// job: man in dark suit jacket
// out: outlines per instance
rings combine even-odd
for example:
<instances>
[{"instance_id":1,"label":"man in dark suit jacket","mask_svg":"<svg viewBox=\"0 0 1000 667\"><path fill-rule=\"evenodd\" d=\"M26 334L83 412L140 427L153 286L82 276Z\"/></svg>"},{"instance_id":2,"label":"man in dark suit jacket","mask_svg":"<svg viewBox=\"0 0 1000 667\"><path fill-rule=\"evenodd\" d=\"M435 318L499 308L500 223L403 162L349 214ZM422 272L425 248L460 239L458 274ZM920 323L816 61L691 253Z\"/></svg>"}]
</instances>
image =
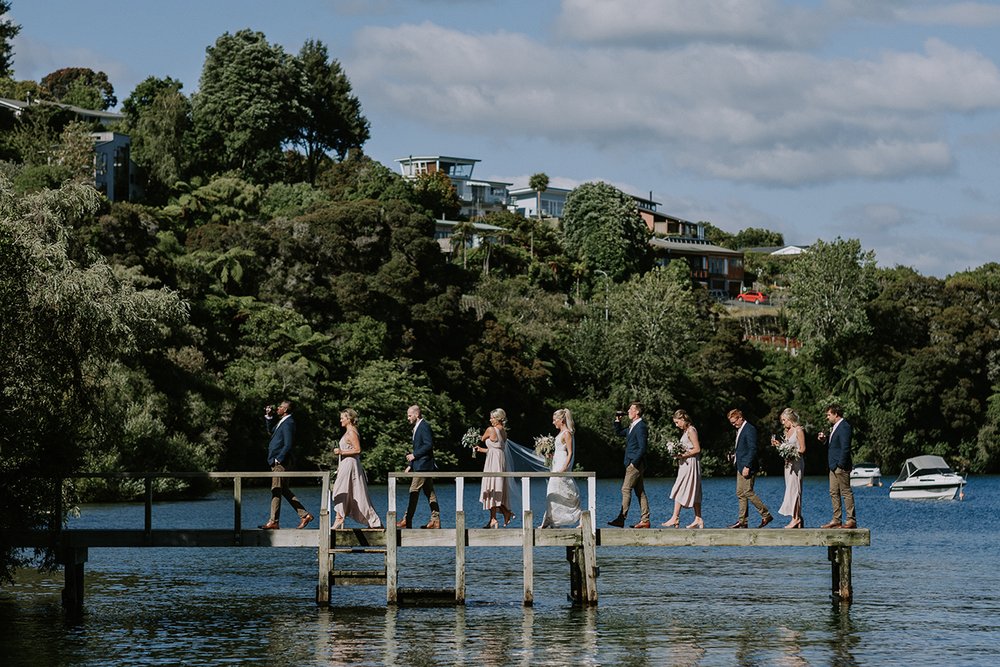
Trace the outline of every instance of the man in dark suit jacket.
<instances>
[{"instance_id":1,"label":"man in dark suit jacket","mask_svg":"<svg viewBox=\"0 0 1000 667\"><path fill-rule=\"evenodd\" d=\"M753 424L746 421L741 411L733 408L727 415L730 422L737 431L736 445L734 457L737 484L736 493L739 503L739 516L737 521L728 528L747 528L749 503L753 504L761 516L760 529L772 522L773 517L766 506L754 492L754 481L758 471L757 448L757 431Z\"/></svg>"},{"instance_id":2,"label":"man in dark suit jacket","mask_svg":"<svg viewBox=\"0 0 1000 667\"><path fill-rule=\"evenodd\" d=\"M644 487L643 473L645 468L645 458L647 450L648 426L642 418L642 403L634 402L629 406L628 415L631 421L627 429L621 423L621 417L616 415L613 424L616 434L626 436L626 447L624 460L625 470L625 477L622 487L622 503L620 514L607 524L618 527L624 527L629 509L633 490L639 499L641 514L640 521L632 528L650 528L650 513L648 499Z\"/></svg>"},{"instance_id":3,"label":"man in dark suit jacket","mask_svg":"<svg viewBox=\"0 0 1000 667\"><path fill-rule=\"evenodd\" d=\"M291 457L295 434L295 424L292 414L294 406L291 401L285 400L277 408L277 421L269 405L265 410L265 423L271 437L268 450L267 461L273 472L284 472L291 468ZM282 496L290 503L300 517L299 529L303 528L314 519L290 489L287 482L288 477L272 477L272 496L269 521L260 527L264 529L278 529Z\"/></svg>"},{"instance_id":4,"label":"man in dark suit jacket","mask_svg":"<svg viewBox=\"0 0 1000 667\"><path fill-rule=\"evenodd\" d=\"M407 415L407 420L414 425L413 434L413 451L405 456L410 463L410 469L414 472L432 472L435 468L433 454L433 436L429 425L422 417L421 410L418 405L413 405L408 408ZM440 528L440 513L432 478L419 477L412 480L410 488L408 507L404 518L397 523L397 527L404 528L412 528L414 515L421 489L427 497L431 511L430 521L422 528L433 529Z\"/></svg>"},{"instance_id":5,"label":"man in dark suit jacket","mask_svg":"<svg viewBox=\"0 0 1000 667\"><path fill-rule=\"evenodd\" d=\"M843 419L843 409L835 404L827 407L826 416L831 426L829 436L821 432L817 435L821 441L828 440L829 489L833 513L832 521L821 528L857 528L853 491L850 482L850 472L853 468L851 450L852 429L850 424ZM843 514L841 506L841 498L843 498ZM845 512L847 521L842 521Z\"/></svg>"}]
</instances>

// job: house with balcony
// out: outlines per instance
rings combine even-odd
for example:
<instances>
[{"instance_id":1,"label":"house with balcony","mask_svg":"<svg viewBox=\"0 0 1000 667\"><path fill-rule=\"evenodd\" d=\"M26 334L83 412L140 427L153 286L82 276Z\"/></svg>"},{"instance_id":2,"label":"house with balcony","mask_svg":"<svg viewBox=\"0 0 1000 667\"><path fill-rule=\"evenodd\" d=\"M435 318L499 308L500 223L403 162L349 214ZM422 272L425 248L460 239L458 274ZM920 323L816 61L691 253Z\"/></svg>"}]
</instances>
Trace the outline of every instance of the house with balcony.
<instances>
[{"instance_id":1,"label":"house with balcony","mask_svg":"<svg viewBox=\"0 0 1000 667\"><path fill-rule=\"evenodd\" d=\"M445 173L455 188L461 204L460 216L472 220L480 219L488 213L506 210L510 183L473 178L474 165L481 160L476 159L444 156L411 156L394 160L400 165L402 177L413 180L424 174L433 173Z\"/></svg>"},{"instance_id":2,"label":"house with balcony","mask_svg":"<svg viewBox=\"0 0 1000 667\"><path fill-rule=\"evenodd\" d=\"M713 244L703 238L695 238L676 236L663 237L654 235L650 241L658 265L664 265L676 259L682 259L689 265L693 281L709 290L724 292L731 297L735 297L741 290L744 278L744 252L729 249Z\"/></svg>"},{"instance_id":3,"label":"house with balcony","mask_svg":"<svg viewBox=\"0 0 1000 667\"><path fill-rule=\"evenodd\" d=\"M529 187L511 189L509 193L509 210L527 218L540 218L558 219L562 217L567 197L571 190L562 188L549 187L539 193Z\"/></svg>"}]
</instances>

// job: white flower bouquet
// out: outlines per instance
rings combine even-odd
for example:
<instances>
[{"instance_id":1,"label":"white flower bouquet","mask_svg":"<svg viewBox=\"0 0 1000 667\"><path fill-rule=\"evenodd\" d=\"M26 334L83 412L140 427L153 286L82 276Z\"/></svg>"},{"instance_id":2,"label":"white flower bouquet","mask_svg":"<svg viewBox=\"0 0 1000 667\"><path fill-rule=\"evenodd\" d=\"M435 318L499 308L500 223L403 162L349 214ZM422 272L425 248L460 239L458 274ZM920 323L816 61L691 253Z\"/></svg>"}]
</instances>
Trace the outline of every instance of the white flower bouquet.
<instances>
[{"instance_id":1,"label":"white flower bouquet","mask_svg":"<svg viewBox=\"0 0 1000 667\"><path fill-rule=\"evenodd\" d=\"M551 465L551 461L554 455L555 439L549 435L543 435L534 437L535 449L535 453L539 456L544 458L547 464Z\"/></svg>"},{"instance_id":2,"label":"white flower bouquet","mask_svg":"<svg viewBox=\"0 0 1000 667\"><path fill-rule=\"evenodd\" d=\"M780 456L787 461L794 461L800 459L800 454L797 441L782 441L777 445L777 449Z\"/></svg>"},{"instance_id":3,"label":"white flower bouquet","mask_svg":"<svg viewBox=\"0 0 1000 667\"><path fill-rule=\"evenodd\" d=\"M683 443L676 441L670 440L665 443L665 446L668 456L675 458L681 455L687 450Z\"/></svg>"},{"instance_id":4,"label":"white flower bouquet","mask_svg":"<svg viewBox=\"0 0 1000 667\"><path fill-rule=\"evenodd\" d=\"M471 450L472 456L475 459L476 451L476 447L479 447L481 443L481 439L478 430L474 427L470 427L461 438L461 444L462 446Z\"/></svg>"}]
</instances>

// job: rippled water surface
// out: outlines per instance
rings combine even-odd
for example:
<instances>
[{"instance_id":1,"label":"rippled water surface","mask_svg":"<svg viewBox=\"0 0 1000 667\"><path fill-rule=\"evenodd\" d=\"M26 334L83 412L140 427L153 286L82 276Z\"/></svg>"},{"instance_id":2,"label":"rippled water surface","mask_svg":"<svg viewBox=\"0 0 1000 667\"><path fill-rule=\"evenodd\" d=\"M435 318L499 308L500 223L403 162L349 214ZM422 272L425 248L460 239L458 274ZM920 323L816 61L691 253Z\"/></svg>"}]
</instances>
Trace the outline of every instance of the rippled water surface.
<instances>
[{"instance_id":1,"label":"rippled water surface","mask_svg":"<svg viewBox=\"0 0 1000 667\"><path fill-rule=\"evenodd\" d=\"M1000 477L972 477L963 502L889 501L888 487L856 489L859 522L872 530L872 546L854 548L854 604L847 607L830 600L830 569L825 548L598 548L600 605L595 609L574 609L567 600L569 580L564 548L535 549L535 607L521 607L521 550L468 548L467 603L464 607L386 607L383 587L336 588L330 610L315 606L316 552L311 549L91 549L86 567L85 613L81 620L66 621L60 606L61 573L21 572L14 585L0 589L0 665L437 665L876 665L994 665L1000 655ZM228 527L232 521L232 494L221 492L204 501L156 504L153 514L154 528ZM453 553L447 549L413 549L400 552L400 586L451 586L454 575ZM142 528L142 505L87 505L71 527ZM721 528L735 519L734 480L714 479L705 481L705 523ZM812 527L829 520L826 478L806 479L805 518ZM616 514L620 481L598 482L598 525ZM244 526L266 520L268 492L244 491ZM668 518L670 480L648 481L656 524ZM756 489L774 512L781 503L782 479L763 478ZM470 526L485 520L470 484L465 501ZM454 507L453 486L438 486L446 525ZM373 557L354 556L338 558L338 567L367 567ZM299 487L299 495L315 514L319 490ZM385 516L386 488L373 487L377 510ZM424 499L416 519L427 519ZM537 486L532 498L539 503L544 494Z\"/></svg>"}]
</instances>

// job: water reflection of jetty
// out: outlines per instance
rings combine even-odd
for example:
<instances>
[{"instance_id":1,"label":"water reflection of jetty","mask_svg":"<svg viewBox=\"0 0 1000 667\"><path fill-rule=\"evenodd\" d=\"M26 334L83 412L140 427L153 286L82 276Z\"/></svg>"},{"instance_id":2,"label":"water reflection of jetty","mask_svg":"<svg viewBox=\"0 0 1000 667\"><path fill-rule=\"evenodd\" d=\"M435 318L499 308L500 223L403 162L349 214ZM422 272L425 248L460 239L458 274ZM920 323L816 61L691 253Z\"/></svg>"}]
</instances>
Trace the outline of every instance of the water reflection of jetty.
<instances>
[{"instance_id":1,"label":"water reflection of jetty","mask_svg":"<svg viewBox=\"0 0 1000 667\"><path fill-rule=\"evenodd\" d=\"M851 580L852 547L870 545L870 532L866 529L739 530L717 529L595 529L596 478L593 472L555 473L390 473L389 504L385 525L396 526L396 479L417 476L455 479L455 527L432 530L408 529L331 529L329 508L330 472L246 473L111 473L80 476L143 479L146 491L143 529L64 529L60 519L48 530L27 531L9 536L12 546L51 548L66 571L62 600L69 611L82 610L84 568L90 548L247 547L311 547L319 551L315 601L322 606L330 605L331 591L337 586L362 584L384 586L387 604L426 603L464 604L465 600L466 547L519 548L522 556L523 604L530 607L534 600L534 550L538 548L564 548L569 566L570 595L574 603L587 607L598 604L598 547L826 547L831 565L832 593L840 602L850 602L853 596ZM232 528L152 530L153 479L186 477L233 479L234 521ZM242 479L269 478L276 476L321 478L319 530L263 530L242 528ZM463 503L465 478L481 478L487 474L521 479L522 528L501 530L467 528ZM535 528L529 483L533 477L569 476L587 480L587 505L578 528ZM399 554L402 549L444 547L455 550L455 586L430 589L407 589L398 586ZM348 554L374 561L373 566L363 570L336 569L338 556Z\"/></svg>"}]
</instances>

